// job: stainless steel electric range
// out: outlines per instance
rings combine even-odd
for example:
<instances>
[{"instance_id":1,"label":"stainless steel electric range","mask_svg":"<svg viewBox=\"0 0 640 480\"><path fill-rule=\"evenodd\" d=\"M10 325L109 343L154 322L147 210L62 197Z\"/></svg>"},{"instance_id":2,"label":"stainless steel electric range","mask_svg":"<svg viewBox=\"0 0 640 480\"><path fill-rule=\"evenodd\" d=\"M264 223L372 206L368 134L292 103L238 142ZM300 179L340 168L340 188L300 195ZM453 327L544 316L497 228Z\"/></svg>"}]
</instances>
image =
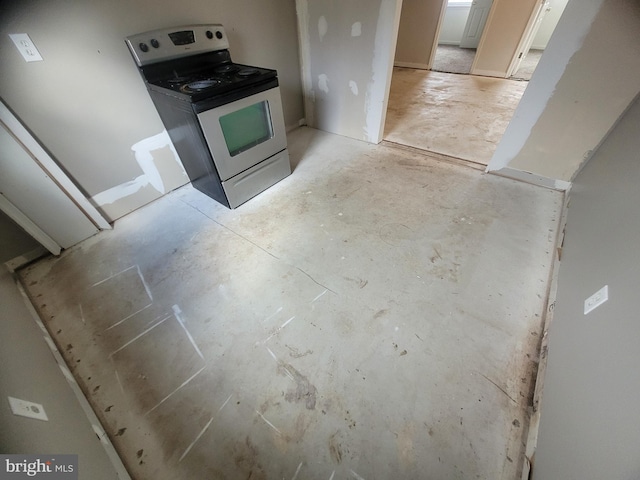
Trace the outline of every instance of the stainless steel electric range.
<instances>
[{"instance_id":1,"label":"stainless steel electric range","mask_svg":"<svg viewBox=\"0 0 640 480\"><path fill-rule=\"evenodd\" d=\"M275 70L232 63L226 34L222 25L206 25L195 25L157 30L127 37L126 42L138 67L150 95L194 187L226 206L234 208L291 174L277 74Z\"/></svg>"}]
</instances>

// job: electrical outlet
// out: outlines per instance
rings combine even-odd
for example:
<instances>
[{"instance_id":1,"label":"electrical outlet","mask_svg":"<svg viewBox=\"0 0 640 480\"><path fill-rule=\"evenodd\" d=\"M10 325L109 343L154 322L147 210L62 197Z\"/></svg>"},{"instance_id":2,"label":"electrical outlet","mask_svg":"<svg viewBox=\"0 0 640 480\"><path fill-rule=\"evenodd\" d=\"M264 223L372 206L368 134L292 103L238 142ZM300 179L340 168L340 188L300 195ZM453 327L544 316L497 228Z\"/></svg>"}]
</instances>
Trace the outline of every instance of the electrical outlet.
<instances>
[{"instance_id":1,"label":"electrical outlet","mask_svg":"<svg viewBox=\"0 0 640 480\"><path fill-rule=\"evenodd\" d=\"M8 398L9 402L12 412L16 415L32 418L45 421L49 421L47 415L42 405L32 402L15 398L9 396Z\"/></svg>"},{"instance_id":2,"label":"electrical outlet","mask_svg":"<svg viewBox=\"0 0 640 480\"><path fill-rule=\"evenodd\" d=\"M584 305L584 315L586 315L593 310L604 303L608 300L608 285L606 285L591 296L585 300Z\"/></svg>"},{"instance_id":3,"label":"electrical outlet","mask_svg":"<svg viewBox=\"0 0 640 480\"><path fill-rule=\"evenodd\" d=\"M27 62L42 61L43 59L39 52L28 35L29 34L23 33L18 34L9 34L10 38L16 46L23 57Z\"/></svg>"}]
</instances>

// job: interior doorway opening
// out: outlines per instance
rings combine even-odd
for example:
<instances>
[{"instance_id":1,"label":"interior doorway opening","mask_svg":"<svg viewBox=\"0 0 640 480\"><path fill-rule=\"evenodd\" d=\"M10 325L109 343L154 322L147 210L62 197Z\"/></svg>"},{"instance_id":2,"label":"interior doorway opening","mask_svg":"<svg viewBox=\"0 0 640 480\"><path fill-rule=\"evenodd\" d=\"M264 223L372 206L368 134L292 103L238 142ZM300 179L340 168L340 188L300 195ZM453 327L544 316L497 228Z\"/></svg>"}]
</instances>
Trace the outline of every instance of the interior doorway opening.
<instances>
[{"instance_id":1,"label":"interior doorway opening","mask_svg":"<svg viewBox=\"0 0 640 480\"><path fill-rule=\"evenodd\" d=\"M488 165L522 96L568 0L537 0L528 22L526 17L521 18L520 30L504 40L511 42L512 46L497 45L509 16L499 10L505 6L502 0L490 0L492 7L485 21L477 14L471 19L473 4L480 0L443 2L439 23L433 34L428 68L412 68L411 64L398 61L399 48L396 52L396 60L392 80L383 140L465 160L480 165ZM434 65L434 58L442 47L471 51L474 58L468 72L441 69ZM447 26L447 14L451 12L458 15L458 35L465 32L467 37L479 37L477 49L480 53L476 56L476 48L460 48L465 44L462 37L452 37ZM478 57L489 57L502 48L503 57L506 50L522 53L517 57L509 52L502 71L488 72ZM411 28L410 22L401 21L399 35L403 35L402 28ZM464 72L471 75L456 75ZM411 18L410 14L402 18Z\"/></svg>"},{"instance_id":2,"label":"interior doorway opening","mask_svg":"<svg viewBox=\"0 0 640 480\"><path fill-rule=\"evenodd\" d=\"M489 13L493 0L448 0L440 22L438 38L435 55L432 65L432 70L450 73L470 74L474 59Z\"/></svg>"},{"instance_id":3,"label":"interior doorway opening","mask_svg":"<svg viewBox=\"0 0 640 480\"><path fill-rule=\"evenodd\" d=\"M494 0L447 0L439 25L437 41L433 51L431 70L449 73L468 74L473 73L473 66L478 47ZM519 58L514 59L514 64L508 77L517 80L530 80L533 73L548 43L552 33L566 5L568 0L547 0L541 3L534 13L530 30L521 47Z\"/></svg>"}]
</instances>

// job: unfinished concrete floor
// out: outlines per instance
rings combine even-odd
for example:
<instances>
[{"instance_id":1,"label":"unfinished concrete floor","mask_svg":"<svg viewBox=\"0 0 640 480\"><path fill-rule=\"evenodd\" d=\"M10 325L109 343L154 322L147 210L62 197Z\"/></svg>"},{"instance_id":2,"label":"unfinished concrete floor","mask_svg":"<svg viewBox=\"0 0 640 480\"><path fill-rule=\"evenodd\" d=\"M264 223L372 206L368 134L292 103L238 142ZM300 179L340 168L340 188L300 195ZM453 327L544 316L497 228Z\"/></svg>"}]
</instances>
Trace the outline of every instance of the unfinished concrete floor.
<instances>
[{"instance_id":1,"label":"unfinished concrete floor","mask_svg":"<svg viewBox=\"0 0 640 480\"><path fill-rule=\"evenodd\" d=\"M468 75L461 75L405 68L394 68L385 127L384 140L487 165L506 129L528 83L520 81Z\"/></svg>"},{"instance_id":2,"label":"unfinished concrete floor","mask_svg":"<svg viewBox=\"0 0 640 480\"><path fill-rule=\"evenodd\" d=\"M522 467L529 407L562 194L394 148L372 145L302 127L288 135L294 174L233 212L186 186L117 221L113 231L104 232L64 252L59 258L47 258L23 270L21 276L35 305L135 479L389 479L516 479Z\"/></svg>"}]
</instances>

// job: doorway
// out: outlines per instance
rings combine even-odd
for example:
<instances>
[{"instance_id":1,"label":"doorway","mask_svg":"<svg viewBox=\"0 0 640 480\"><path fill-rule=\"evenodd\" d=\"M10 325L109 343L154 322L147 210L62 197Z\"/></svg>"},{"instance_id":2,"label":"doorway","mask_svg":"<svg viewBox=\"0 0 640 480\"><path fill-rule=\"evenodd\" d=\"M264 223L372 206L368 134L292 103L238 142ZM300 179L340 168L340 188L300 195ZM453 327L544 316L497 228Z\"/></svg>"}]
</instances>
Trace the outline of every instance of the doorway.
<instances>
[{"instance_id":1,"label":"doorway","mask_svg":"<svg viewBox=\"0 0 640 480\"><path fill-rule=\"evenodd\" d=\"M567 0L551 0L546 3L537 1L530 18L522 15L520 30L511 32L510 37L504 33L505 19L513 19L510 5L500 0L493 0L494 7L486 22L485 35L479 40L477 57L504 57L502 71L486 69L488 62L475 59L468 75L438 72L437 68L425 69L398 68L398 60L393 73L383 139L387 141L466 160L481 165L488 164L526 88L537 63L566 5ZM471 7L467 1L467 6L446 4L442 7L454 12L466 9L457 24L465 23L464 31L472 22L467 21ZM439 48L440 40L449 38L445 24L447 11L441 13L440 30L433 35L439 40L433 43L432 52ZM532 55L521 55L535 61L527 62L514 58L512 52L531 47ZM541 6L545 7L545 21L532 24L534 15L539 19ZM454 48L459 49L463 39L459 37ZM503 39L510 41L513 45L504 47ZM396 49L396 58L403 53ZM530 32L526 39L523 31ZM509 70L517 73L510 76ZM408 14L402 18L412 18ZM481 25L477 19L475 25Z\"/></svg>"},{"instance_id":2,"label":"doorway","mask_svg":"<svg viewBox=\"0 0 640 480\"><path fill-rule=\"evenodd\" d=\"M432 64L432 70L449 73L467 74L471 72L474 59L489 13L493 0L448 0L440 23L435 55Z\"/></svg>"}]
</instances>

